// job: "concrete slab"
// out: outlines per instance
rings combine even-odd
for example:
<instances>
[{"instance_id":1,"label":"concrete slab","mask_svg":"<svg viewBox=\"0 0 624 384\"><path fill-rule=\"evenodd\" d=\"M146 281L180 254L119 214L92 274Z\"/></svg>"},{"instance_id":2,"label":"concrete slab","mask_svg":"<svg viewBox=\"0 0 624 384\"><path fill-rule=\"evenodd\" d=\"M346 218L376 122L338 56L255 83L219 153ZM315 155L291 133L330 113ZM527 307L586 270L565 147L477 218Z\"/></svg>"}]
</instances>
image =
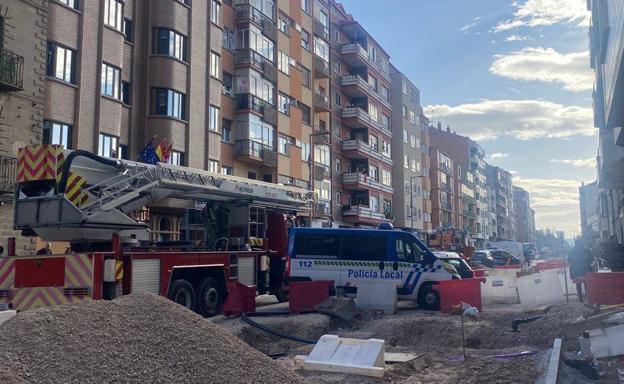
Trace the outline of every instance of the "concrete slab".
<instances>
[{"instance_id":1,"label":"concrete slab","mask_svg":"<svg viewBox=\"0 0 624 384\"><path fill-rule=\"evenodd\" d=\"M385 341L378 339L371 339L365 340L345 338L341 338L335 335L323 335L319 340L310 354L304 360L303 365L303 369L329 372L347 373L375 377L383 377L384 371L385 347Z\"/></svg>"},{"instance_id":2,"label":"concrete slab","mask_svg":"<svg viewBox=\"0 0 624 384\"><path fill-rule=\"evenodd\" d=\"M610 327L595 329L587 331L587 337L579 337L579 343L583 354L587 355L591 354L595 358L601 358L622 355L624 355L624 324Z\"/></svg>"},{"instance_id":3,"label":"concrete slab","mask_svg":"<svg viewBox=\"0 0 624 384\"><path fill-rule=\"evenodd\" d=\"M366 280L364 281L357 281L357 286L356 307L365 309L382 310L386 314L394 314L397 309L397 286L395 281L374 281Z\"/></svg>"}]
</instances>

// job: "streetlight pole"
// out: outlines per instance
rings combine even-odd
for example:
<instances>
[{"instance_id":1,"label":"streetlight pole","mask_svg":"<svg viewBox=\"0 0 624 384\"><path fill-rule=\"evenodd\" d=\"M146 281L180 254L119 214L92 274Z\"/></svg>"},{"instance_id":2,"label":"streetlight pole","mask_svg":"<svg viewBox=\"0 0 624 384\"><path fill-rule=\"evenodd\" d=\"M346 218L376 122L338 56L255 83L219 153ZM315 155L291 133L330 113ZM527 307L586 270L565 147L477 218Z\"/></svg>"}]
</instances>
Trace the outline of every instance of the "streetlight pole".
<instances>
[{"instance_id":1,"label":"streetlight pole","mask_svg":"<svg viewBox=\"0 0 624 384\"><path fill-rule=\"evenodd\" d=\"M423 177L425 176L422 175L418 176L411 176L410 179L410 227L412 234L414 231L414 220L413 215L414 217L413 202L413 180L416 179L421 178L425 178Z\"/></svg>"}]
</instances>

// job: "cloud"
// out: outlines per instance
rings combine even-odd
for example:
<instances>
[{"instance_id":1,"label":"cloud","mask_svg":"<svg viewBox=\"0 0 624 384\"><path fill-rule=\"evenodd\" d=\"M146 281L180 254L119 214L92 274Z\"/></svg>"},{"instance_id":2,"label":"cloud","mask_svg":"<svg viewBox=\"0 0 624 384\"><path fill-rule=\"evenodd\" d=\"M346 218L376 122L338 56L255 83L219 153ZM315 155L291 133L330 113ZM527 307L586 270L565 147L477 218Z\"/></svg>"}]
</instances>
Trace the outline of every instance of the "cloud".
<instances>
[{"instance_id":1,"label":"cloud","mask_svg":"<svg viewBox=\"0 0 624 384\"><path fill-rule=\"evenodd\" d=\"M587 159L552 159L550 160L552 163L565 164L571 165L575 167L584 167L595 168L596 166L596 160L595 156Z\"/></svg>"},{"instance_id":2,"label":"cloud","mask_svg":"<svg viewBox=\"0 0 624 384\"><path fill-rule=\"evenodd\" d=\"M528 27L547 26L560 23L573 24L578 27L588 27L590 16L587 10L585 0L526 0L521 3L515 2L511 4L515 9L513 18L500 22L491 31L495 33L510 30L520 27Z\"/></svg>"},{"instance_id":3,"label":"cloud","mask_svg":"<svg viewBox=\"0 0 624 384\"><path fill-rule=\"evenodd\" d=\"M461 27L460 30L462 32L466 32L472 28L477 25L480 18L478 15L477 17L473 18L472 22Z\"/></svg>"},{"instance_id":4,"label":"cloud","mask_svg":"<svg viewBox=\"0 0 624 384\"><path fill-rule=\"evenodd\" d=\"M524 41L528 39L528 37L526 36L514 35L510 35L512 36L508 36L505 40L508 42L523 41Z\"/></svg>"},{"instance_id":5,"label":"cloud","mask_svg":"<svg viewBox=\"0 0 624 384\"><path fill-rule=\"evenodd\" d=\"M522 140L530 140L544 138L565 138L579 135L586 136L594 136L597 132L593 124L593 113L591 108L575 106L566 106L552 102L537 100L481 100L476 102L453 106L445 105L430 105L425 107L425 114L433 121L443 121L445 125L449 124L460 133L471 137L476 140L492 140L502 136L512 137Z\"/></svg>"},{"instance_id":6,"label":"cloud","mask_svg":"<svg viewBox=\"0 0 624 384\"><path fill-rule=\"evenodd\" d=\"M534 48L528 47L521 50L502 55L495 55L494 60L489 70L493 74L515 80L530 81L537 81L562 84L564 89L575 92L592 90L594 78L593 73L589 67L589 52L560 53L551 48Z\"/></svg>"},{"instance_id":7,"label":"cloud","mask_svg":"<svg viewBox=\"0 0 624 384\"><path fill-rule=\"evenodd\" d=\"M490 156L490 158L494 160L497 159L501 159L506 158L510 155L506 153L492 153Z\"/></svg>"},{"instance_id":8,"label":"cloud","mask_svg":"<svg viewBox=\"0 0 624 384\"><path fill-rule=\"evenodd\" d=\"M580 223L579 200L578 189L582 181L567 179L557 179L525 178L518 176L514 176L513 181L514 185L520 186L529 192L531 201L531 206L535 209L536 215L536 226L539 228L555 228L564 230L569 234L578 232Z\"/></svg>"}]
</instances>

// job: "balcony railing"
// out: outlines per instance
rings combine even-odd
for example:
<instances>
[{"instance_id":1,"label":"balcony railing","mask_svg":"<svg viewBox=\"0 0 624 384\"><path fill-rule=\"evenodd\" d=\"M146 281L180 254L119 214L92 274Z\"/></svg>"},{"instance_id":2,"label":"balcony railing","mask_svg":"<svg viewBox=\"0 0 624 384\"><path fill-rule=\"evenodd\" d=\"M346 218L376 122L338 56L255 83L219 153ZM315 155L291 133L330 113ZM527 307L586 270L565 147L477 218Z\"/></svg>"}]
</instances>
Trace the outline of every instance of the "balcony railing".
<instances>
[{"instance_id":1,"label":"balcony railing","mask_svg":"<svg viewBox=\"0 0 624 384\"><path fill-rule=\"evenodd\" d=\"M244 21L248 20L255 23L261 27L263 34L273 41L277 41L277 28L273 20L272 16L267 15L258 9L251 5L246 1L242 1L241 4L236 6L236 15L237 21Z\"/></svg>"},{"instance_id":2,"label":"balcony railing","mask_svg":"<svg viewBox=\"0 0 624 384\"><path fill-rule=\"evenodd\" d=\"M15 192L17 175L17 159L15 158L0 155L0 194L11 193Z\"/></svg>"},{"instance_id":3,"label":"balcony railing","mask_svg":"<svg viewBox=\"0 0 624 384\"><path fill-rule=\"evenodd\" d=\"M264 121L268 123L273 125L277 125L277 112L274 106L267 102L252 94L237 94L236 97L236 110L250 110L262 114Z\"/></svg>"},{"instance_id":4,"label":"balcony railing","mask_svg":"<svg viewBox=\"0 0 624 384\"><path fill-rule=\"evenodd\" d=\"M452 170L448 165L441 163L438 164L438 169L443 172L447 174L451 175L453 174Z\"/></svg>"},{"instance_id":5,"label":"balcony railing","mask_svg":"<svg viewBox=\"0 0 624 384\"><path fill-rule=\"evenodd\" d=\"M370 207L366 206L360 206L346 205L342 207L342 211L343 217L356 217L360 219L370 219L380 221L387 220L384 214L380 212L373 211Z\"/></svg>"},{"instance_id":6,"label":"balcony railing","mask_svg":"<svg viewBox=\"0 0 624 384\"><path fill-rule=\"evenodd\" d=\"M390 130L384 127L381 123L374 119L363 109L359 107L347 107L342 110L342 119L355 119L359 120L359 123L367 124L368 126L373 128L388 135L392 135L391 134Z\"/></svg>"},{"instance_id":7,"label":"balcony railing","mask_svg":"<svg viewBox=\"0 0 624 384\"><path fill-rule=\"evenodd\" d=\"M237 140L235 144L235 155L248 157L249 159L262 162L265 167L277 167L277 155L275 149L262 143L247 139L245 140Z\"/></svg>"},{"instance_id":8,"label":"balcony railing","mask_svg":"<svg viewBox=\"0 0 624 384\"><path fill-rule=\"evenodd\" d=\"M363 187L372 188L383 191L389 193L393 193L393 188L382 183L370 176L366 174L357 172L351 172L349 173L343 173L342 180L343 184L348 185L355 185L359 187Z\"/></svg>"},{"instance_id":9,"label":"balcony railing","mask_svg":"<svg viewBox=\"0 0 624 384\"><path fill-rule=\"evenodd\" d=\"M322 25L319 21L315 19L314 22L314 27L313 27L315 35L320 37L325 40L329 41L329 30L326 26Z\"/></svg>"},{"instance_id":10,"label":"balcony railing","mask_svg":"<svg viewBox=\"0 0 624 384\"><path fill-rule=\"evenodd\" d=\"M356 43L350 43L346 44L343 44L341 48L341 55L356 55L358 61L363 65L369 66L374 69L388 81L391 81L390 75L385 71L381 68L381 66L374 62L369 58L368 52L365 48L360 45Z\"/></svg>"},{"instance_id":11,"label":"balcony railing","mask_svg":"<svg viewBox=\"0 0 624 384\"><path fill-rule=\"evenodd\" d=\"M374 149L367 143L363 141L359 140L347 140L342 142L342 151L357 151L362 154L366 157L372 157L385 163L392 166L392 159L380 153Z\"/></svg>"},{"instance_id":12,"label":"balcony railing","mask_svg":"<svg viewBox=\"0 0 624 384\"><path fill-rule=\"evenodd\" d=\"M331 76L331 72L329 63L328 63L321 58L315 55L314 56L314 69L315 77L318 78L328 78Z\"/></svg>"},{"instance_id":13,"label":"balcony railing","mask_svg":"<svg viewBox=\"0 0 624 384\"><path fill-rule=\"evenodd\" d=\"M0 89L11 91L19 91L23 90L23 73L24 59L22 56L18 55L11 51L4 49L0 49Z\"/></svg>"},{"instance_id":14,"label":"balcony railing","mask_svg":"<svg viewBox=\"0 0 624 384\"><path fill-rule=\"evenodd\" d=\"M322 164L314 163L314 179L318 181L320 181L328 179L331 177L330 171L330 167Z\"/></svg>"},{"instance_id":15,"label":"balcony railing","mask_svg":"<svg viewBox=\"0 0 624 384\"><path fill-rule=\"evenodd\" d=\"M331 105L329 97L325 94L315 93L314 103L315 109L318 112L330 112L331 110Z\"/></svg>"},{"instance_id":16,"label":"balcony railing","mask_svg":"<svg viewBox=\"0 0 624 384\"><path fill-rule=\"evenodd\" d=\"M365 79L358 75L347 75L342 77L341 84L343 87L354 86L360 87L366 94L372 96L376 100L384 105L386 108L391 109L391 105L388 99L385 98L375 90L375 88L368 83Z\"/></svg>"},{"instance_id":17,"label":"balcony railing","mask_svg":"<svg viewBox=\"0 0 624 384\"><path fill-rule=\"evenodd\" d=\"M452 188L450 184L446 183L440 183L440 190L450 193L452 193Z\"/></svg>"},{"instance_id":18,"label":"balcony railing","mask_svg":"<svg viewBox=\"0 0 624 384\"><path fill-rule=\"evenodd\" d=\"M452 203L449 201L441 201L440 203L440 207L443 209L447 210L452 211L453 209Z\"/></svg>"},{"instance_id":19,"label":"balcony railing","mask_svg":"<svg viewBox=\"0 0 624 384\"><path fill-rule=\"evenodd\" d=\"M262 72L263 76L268 80L272 82L276 82L277 78L277 69L275 64L270 60L266 58L259 53L249 48L245 48L236 50L235 62L237 66L253 66L258 70Z\"/></svg>"}]
</instances>

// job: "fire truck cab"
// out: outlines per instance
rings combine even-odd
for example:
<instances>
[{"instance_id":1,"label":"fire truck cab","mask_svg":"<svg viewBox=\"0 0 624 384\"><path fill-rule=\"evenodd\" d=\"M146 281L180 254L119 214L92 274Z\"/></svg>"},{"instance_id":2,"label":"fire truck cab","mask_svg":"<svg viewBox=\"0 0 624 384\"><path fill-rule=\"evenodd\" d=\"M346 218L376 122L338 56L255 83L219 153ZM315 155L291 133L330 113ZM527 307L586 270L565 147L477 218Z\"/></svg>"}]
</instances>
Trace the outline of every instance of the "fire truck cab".
<instances>
[{"instance_id":1,"label":"fire truck cab","mask_svg":"<svg viewBox=\"0 0 624 384\"><path fill-rule=\"evenodd\" d=\"M21 149L18 156L18 185L16 193L14 226L27 236L38 236L47 241L62 241L71 243L71 253L59 255L16 256L0 257L0 307L22 310L89 299L110 299L122 294L149 292L162 295L205 316L218 314L231 285L236 282L256 287L259 293L271 293L283 300L285 296L282 287L286 258L287 228L292 225L294 214L306 211L314 199L314 194L307 190L161 163L155 165L101 157L84 151L71 151L55 145L40 145ZM161 243L150 241L147 224L134 219L133 213L152 203L167 198L190 200L204 207L211 229L205 242L169 242Z\"/></svg>"}]
</instances>

